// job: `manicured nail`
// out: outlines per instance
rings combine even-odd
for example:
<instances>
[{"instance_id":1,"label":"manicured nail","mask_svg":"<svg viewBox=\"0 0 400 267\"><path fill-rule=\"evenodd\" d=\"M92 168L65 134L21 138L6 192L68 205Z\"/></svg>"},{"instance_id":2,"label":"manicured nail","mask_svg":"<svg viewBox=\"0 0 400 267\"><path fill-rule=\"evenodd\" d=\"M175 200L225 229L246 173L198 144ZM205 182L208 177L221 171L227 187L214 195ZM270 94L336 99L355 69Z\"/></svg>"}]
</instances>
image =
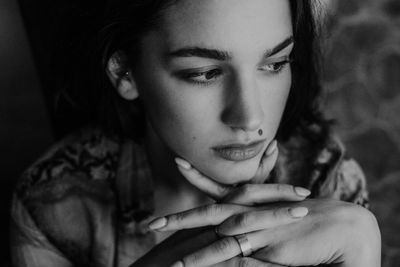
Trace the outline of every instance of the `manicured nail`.
<instances>
[{"instance_id":1,"label":"manicured nail","mask_svg":"<svg viewBox=\"0 0 400 267\"><path fill-rule=\"evenodd\" d=\"M298 207L294 208L290 208L289 211L290 215L295 218L300 218L306 216L308 213L308 209L304 207Z\"/></svg>"},{"instance_id":2,"label":"manicured nail","mask_svg":"<svg viewBox=\"0 0 400 267\"><path fill-rule=\"evenodd\" d=\"M152 230L157 230L166 226L167 224L167 219L164 217L160 218L159 218L155 220L150 223L149 223L148 227Z\"/></svg>"},{"instance_id":3,"label":"manicured nail","mask_svg":"<svg viewBox=\"0 0 400 267\"><path fill-rule=\"evenodd\" d=\"M310 195L311 193L308 189L301 187L295 187L294 189L297 195L301 196L302 197L306 197Z\"/></svg>"},{"instance_id":4,"label":"manicured nail","mask_svg":"<svg viewBox=\"0 0 400 267\"><path fill-rule=\"evenodd\" d=\"M175 160L176 164L183 168L187 170L189 170L191 167L190 163L180 158L175 158Z\"/></svg>"},{"instance_id":5,"label":"manicured nail","mask_svg":"<svg viewBox=\"0 0 400 267\"><path fill-rule=\"evenodd\" d=\"M278 141L274 140L269 144L267 151L266 150L266 155L269 156L276 150L277 146L277 142Z\"/></svg>"},{"instance_id":6,"label":"manicured nail","mask_svg":"<svg viewBox=\"0 0 400 267\"><path fill-rule=\"evenodd\" d=\"M175 262L172 266L171 264L171 267L184 267L183 262L181 261L177 261L179 262Z\"/></svg>"}]
</instances>

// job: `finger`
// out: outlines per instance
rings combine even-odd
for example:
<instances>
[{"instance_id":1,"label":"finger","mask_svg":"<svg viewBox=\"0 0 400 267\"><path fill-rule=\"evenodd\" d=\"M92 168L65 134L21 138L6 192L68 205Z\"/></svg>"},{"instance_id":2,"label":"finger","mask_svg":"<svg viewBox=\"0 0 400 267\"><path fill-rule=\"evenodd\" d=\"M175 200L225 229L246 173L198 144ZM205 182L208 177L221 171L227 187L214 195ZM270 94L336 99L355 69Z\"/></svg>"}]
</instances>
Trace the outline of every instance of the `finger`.
<instances>
[{"instance_id":1,"label":"finger","mask_svg":"<svg viewBox=\"0 0 400 267\"><path fill-rule=\"evenodd\" d=\"M237 256L241 254L241 251L238 243L234 237L227 237L217 241L210 245L191 254L184 257L181 261L185 267L210 266L226 261Z\"/></svg>"},{"instance_id":2,"label":"finger","mask_svg":"<svg viewBox=\"0 0 400 267\"><path fill-rule=\"evenodd\" d=\"M230 266L237 267L235 266L242 267L285 267L285 266L272 263L266 262L249 257L236 257L222 263L226 264L223 266Z\"/></svg>"},{"instance_id":3,"label":"finger","mask_svg":"<svg viewBox=\"0 0 400 267\"><path fill-rule=\"evenodd\" d=\"M230 217L218 226L218 234L224 236L230 236L262 230L270 229L275 227L292 223L301 219L308 214L308 209L304 207L296 207L294 208L281 208L270 210L258 210L246 212L234 215Z\"/></svg>"},{"instance_id":4,"label":"finger","mask_svg":"<svg viewBox=\"0 0 400 267\"><path fill-rule=\"evenodd\" d=\"M221 239L206 247L200 250L185 257L180 261L172 265L172 267L179 266L191 267L204 266L211 266L222 262L237 263L235 264L231 264L228 266L251 266L274 267L281 267L282 265L275 264L261 261L256 259L241 257L236 257L242 254L241 250L237 241L234 237L226 237L228 238Z\"/></svg>"},{"instance_id":5,"label":"finger","mask_svg":"<svg viewBox=\"0 0 400 267\"><path fill-rule=\"evenodd\" d=\"M181 173L190 183L209 196L215 200L220 200L229 193L232 189L232 187L220 184L204 175L194 168L186 161L176 157L175 162L177 163L178 169Z\"/></svg>"},{"instance_id":6,"label":"finger","mask_svg":"<svg viewBox=\"0 0 400 267\"><path fill-rule=\"evenodd\" d=\"M260 184L265 182L276 163L278 157L279 151L278 147L277 142L275 139L274 141L270 143L260 162L260 165L255 175L252 179L251 182L256 184Z\"/></svg>"},{"instance_id":7,"label":"finger","mask_svg":"<svg viewBox=\"0 0 400 267\"><path fill-rule=\"evenodd\" d=\"M219 224L231 216L240 213L251 210L256 208L237 205L227 204L213 204L195 208L174 214L173 214L154 220L148 225L151 230L168 231L186 229L194 228L211 225L217 225Z\"/></svg>"},{"instance_id":8,"label":"finger","mask_svg":"<svg viewBox=\"0 0 400 267\"><path fill-rule=\"evenodd\" d=\"M310 191L304 188L300 187L295 187L291 185L283 184L246 184L235 189L227 196L223 200L224 203L229 203L241 205L247 205L252 206L256 204L263 204L271 202L284 201L301 201L311 193Z\"/></svg>"}]
</instances>

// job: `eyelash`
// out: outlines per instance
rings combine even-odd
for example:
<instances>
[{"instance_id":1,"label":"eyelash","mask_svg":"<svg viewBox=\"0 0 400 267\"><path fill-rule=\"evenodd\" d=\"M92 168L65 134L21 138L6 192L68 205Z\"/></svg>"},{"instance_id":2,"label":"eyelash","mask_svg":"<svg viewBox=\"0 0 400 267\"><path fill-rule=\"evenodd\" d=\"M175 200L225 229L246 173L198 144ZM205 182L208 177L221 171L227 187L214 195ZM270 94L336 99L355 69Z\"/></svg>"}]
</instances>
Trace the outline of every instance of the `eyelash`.
<instances>
[{"instance_id":1,"label":"eyelash","mask_svg":"<svg viewBox=\"0 0 400 267\"><path fill-rule=\"evenodd\" d=\"M204 86L211 84L217 78L214 78L214 77L222 75L222 70L220 69L212 69L206 71L196 72L186 73L182 75L182 78L186 81L190 83L202 85L206 85ZM210 74L214 75L210 80L204 81L197 80L195 79L207 75Z\"/></svg>"},{"instance_id":2,"label":"eyelash","mask_svg":"<svg viewBox=\"0 0 400 267\"><path fill-rule=\"evenodd\" d=\"M264 66L269 66L273 65L274 66L278 66L278 68L277 70L273 70L269 71L272 74L278 74L283 70L286 65L292 62L293 61L289 58L285 58L284 60L277 62L266 64L258 69L262 71ZM269 70L265 70L267 71Z\"/></svg>"},{"instance_id":3,"label":"eyelash","mask_svg":"<svg viewBox=\"0 0 400 267\"><path fill-rule=\"evenodd\" d=\"M195 72L185 73L181 75L180 75L182 79L190 83L196 84L199 85L206 86L212 83L223 73L221 69L212 69L207 71ZM284 60L263 65L262 67L258 68L258 70L265 71L272 75L276 75L283 71L286 65L292 62L294 62L289 58L285 58ZM204 81L197 80L194 78L198 78L209 74L213 75L210 80ZM265 66L268 66L279 67L275 70L263 70Z\"/></svg>"}]
</instances>

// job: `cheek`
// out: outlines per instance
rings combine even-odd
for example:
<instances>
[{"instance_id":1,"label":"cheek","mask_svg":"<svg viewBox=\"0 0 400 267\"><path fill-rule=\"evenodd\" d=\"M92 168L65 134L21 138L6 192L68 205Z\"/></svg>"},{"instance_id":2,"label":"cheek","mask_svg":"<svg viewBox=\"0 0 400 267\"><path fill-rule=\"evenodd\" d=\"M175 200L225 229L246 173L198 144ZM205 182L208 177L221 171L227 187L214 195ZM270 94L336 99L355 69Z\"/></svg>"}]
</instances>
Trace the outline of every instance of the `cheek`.
<instances>
[{"instance_id":1,"label":"cheek","mask_svg":"<svg viewBox=\"0 0 400 267\"><path fill-rule=\"evenodd\" d=\"M204 137L210 134L210 127L215 127L214 118L218 116L213 113L213 96L209 94L195 90L192 88L186 88L168 79L159 78L150 79L154 81L142 87L141 95L149 119L157 133L164 143L178 155L186 156L194 151L200 152L198 148L206 146Z\"/></svg>"},{"instance_id":2,"label":"cheek","mask_svg":"<svg viewBox=\"0 0 400 267\"><path fill-rule=\"evenodd\" d=\"M148 79L140 85L140 94L150 121L158 136L167 147L175 153L189 161L203 173L223 183L235 183L246 177L250 179L258 168L258 158L248 163L242 164L233 164L214 157L210 147L221 141L225 141L233 136L229 128L220 121L225 99L222 91L200 88L193 88L179 84L166 77L159 76ZM263 106L264 120L262 127L265 133L264 135L269 141L275 136L284 108L290 88L290 70L267 82L260 80L260 95L259 100Z\"/></svg>"}]
</instances>

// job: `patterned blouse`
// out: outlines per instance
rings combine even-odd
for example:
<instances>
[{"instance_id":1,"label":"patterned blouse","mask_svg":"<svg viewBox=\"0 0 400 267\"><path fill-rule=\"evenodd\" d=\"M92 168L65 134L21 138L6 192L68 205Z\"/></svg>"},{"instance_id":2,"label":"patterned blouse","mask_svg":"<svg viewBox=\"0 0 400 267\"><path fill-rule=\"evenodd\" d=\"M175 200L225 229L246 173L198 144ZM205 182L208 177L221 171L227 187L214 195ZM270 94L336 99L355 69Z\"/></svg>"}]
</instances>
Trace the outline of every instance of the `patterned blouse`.
<instances>
[{"instance_id":1,"label":"patterned blouse","mask_svg":"<svg viewBox=\"0 0 400 267\"><path fill-rule=\"evenodd\" d=\"M125 267L130 265L152 248L156 242L154 234L148 231L146 227L154 211L154 195L151 175L144 148L129 140L105 135L101 130L94 128L86 128L67 137L55 145L23 174L15 189L12 206L11 243L13 263L15 267L82 266L109 267ZM271 183L286 183L306 187L312 191L312 197L328 197L356 203L367 207L367 195L365 179L362 171L355 161L346 157L343 145L333 135L323 148L317 148L300 136L294 136L287 142L279 145L280 154L276 165L267 181Z\"/></svg>"}]
</instances>

